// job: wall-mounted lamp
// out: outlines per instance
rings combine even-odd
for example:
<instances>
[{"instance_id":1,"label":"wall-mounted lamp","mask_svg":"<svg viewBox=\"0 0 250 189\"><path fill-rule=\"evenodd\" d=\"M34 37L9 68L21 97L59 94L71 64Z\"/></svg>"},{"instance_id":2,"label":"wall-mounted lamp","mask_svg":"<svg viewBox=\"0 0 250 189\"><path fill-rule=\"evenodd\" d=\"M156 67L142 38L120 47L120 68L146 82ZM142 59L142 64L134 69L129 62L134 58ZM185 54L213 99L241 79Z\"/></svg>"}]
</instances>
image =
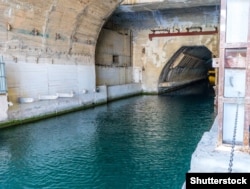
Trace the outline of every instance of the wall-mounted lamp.
<instances>
[{"instance_id":1,"label":"wall-mounted lamp","mask_svg":"<svg viewBox=\"0 0 250 189\"><path fill-rule=\"evenodd\" d=\"M142 67L142 71L145 71L145 67L143 65Z\"/></svg>"}]
</instances>

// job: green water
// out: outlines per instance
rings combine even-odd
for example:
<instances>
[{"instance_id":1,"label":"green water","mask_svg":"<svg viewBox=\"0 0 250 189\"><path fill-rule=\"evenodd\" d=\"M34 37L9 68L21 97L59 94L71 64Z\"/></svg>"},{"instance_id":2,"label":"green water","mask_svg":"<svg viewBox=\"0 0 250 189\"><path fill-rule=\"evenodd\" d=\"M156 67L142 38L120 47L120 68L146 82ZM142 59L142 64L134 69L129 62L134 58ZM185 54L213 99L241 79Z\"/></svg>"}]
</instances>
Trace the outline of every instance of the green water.
<instances>
[{"instance_id":1,"label":"green water","mask_svg":"<svg viewBox=\"0 0 250 189\"><path fill-rule=\"evenodd\" d=\"M158 189L180 189L185 179L185 173L189 170L191 155L204 132L209 130L214 120L214 114L213 97L209 96L195 95L197 96L140 96L114 102L98 107L30 124L0 130L0 189L126 189L143 189L147 188Z\"/></svg>"}]
</instances>

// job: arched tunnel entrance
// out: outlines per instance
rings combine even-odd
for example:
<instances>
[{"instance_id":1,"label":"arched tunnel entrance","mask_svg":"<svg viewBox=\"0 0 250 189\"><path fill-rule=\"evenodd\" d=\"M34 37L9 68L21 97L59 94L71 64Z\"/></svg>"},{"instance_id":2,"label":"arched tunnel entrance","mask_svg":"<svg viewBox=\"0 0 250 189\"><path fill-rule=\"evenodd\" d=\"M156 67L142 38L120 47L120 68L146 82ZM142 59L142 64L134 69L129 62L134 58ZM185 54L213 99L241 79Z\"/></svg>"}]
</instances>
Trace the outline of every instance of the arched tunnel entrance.
<instances>
[{"instance_id":1,"label":"arched tunnel entrance","mask_svg":"<svg viewBox=\"0 0 250 189\"><path fill-rule=\"evenodd\" d=\"M204 80L207 80L208 76L208 72L212 67L212 53L207 47L203 46L183 46L178 49L165 65L160 75L158 84L158 88L159 94L167 94L174 91L182 89L187 86Z\"/></svg>"}]
</instances>

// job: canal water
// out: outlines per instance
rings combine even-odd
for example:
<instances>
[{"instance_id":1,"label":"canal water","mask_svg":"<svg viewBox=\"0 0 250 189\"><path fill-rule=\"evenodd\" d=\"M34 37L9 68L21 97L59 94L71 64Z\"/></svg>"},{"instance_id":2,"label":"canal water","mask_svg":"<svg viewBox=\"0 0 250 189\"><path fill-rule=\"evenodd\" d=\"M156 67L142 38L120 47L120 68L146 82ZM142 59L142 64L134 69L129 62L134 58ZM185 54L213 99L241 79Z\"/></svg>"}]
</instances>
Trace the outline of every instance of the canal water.
<instances>
[{"instance_id":1,"label":"canal water","mask_svg":"<svg viewBox=\"0 0 250 189\"><path fill-rule=\"evenodd\" d=\"M112 102L105 105L33 123L0 130L0 189L142 189L146 188L157 189L180 189L185 179L185 174L189 169L191 156L204 132L210 129L215 117L214 113L213 96L200 94L198 95L158 96L140 96Z\"/></svg>"}]
</instances>

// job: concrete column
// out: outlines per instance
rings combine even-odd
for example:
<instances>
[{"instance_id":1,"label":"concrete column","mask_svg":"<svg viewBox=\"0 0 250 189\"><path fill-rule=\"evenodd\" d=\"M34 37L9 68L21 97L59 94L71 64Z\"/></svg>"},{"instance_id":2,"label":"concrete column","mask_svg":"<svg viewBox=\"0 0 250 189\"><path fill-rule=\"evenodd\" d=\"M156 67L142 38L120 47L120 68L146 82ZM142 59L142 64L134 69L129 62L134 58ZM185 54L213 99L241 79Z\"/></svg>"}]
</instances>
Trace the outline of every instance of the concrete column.
<instances>
[{"instance_id":1,"label":"concrete column","mask_svg":"<svg viewBox=\"0 0 250 189\"><path fill-rule=\"evenodd\" d=\"M238 0L221 0L220 43L219 79L218 102L218 118L219 128L218 145L225 143L234 144L234 142L240 144L244 147L249 147L249 133L250 89L249 87L250 75L249 63L250 59L250 46L248 42L250 39L250 31L249 20L250 4L248 0L236 1Z\"/></svg>"},{"instance_id":2,"label":"concrete column","mask_svg":"<svg viewBox=\"0 0 250 189\"><path fill-rule=\"evenodd\" d=\"M0 95L0 108L1 106L0 111L0 121L3 121L7 119L8 117L7 110L8 112L8 104L7 95Z\"/></svg>"}]
</instances>

